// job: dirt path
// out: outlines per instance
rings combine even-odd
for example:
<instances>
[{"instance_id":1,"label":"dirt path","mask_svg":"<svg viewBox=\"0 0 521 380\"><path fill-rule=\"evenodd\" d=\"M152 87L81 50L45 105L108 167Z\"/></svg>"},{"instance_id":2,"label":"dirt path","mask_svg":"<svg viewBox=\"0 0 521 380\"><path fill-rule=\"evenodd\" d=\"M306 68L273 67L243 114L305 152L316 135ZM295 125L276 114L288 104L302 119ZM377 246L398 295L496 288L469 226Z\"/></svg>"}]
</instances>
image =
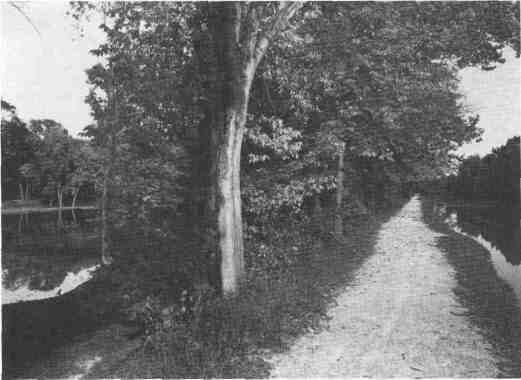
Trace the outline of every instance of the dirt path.
<instances>
[{"instance_id":1,"label":"dirt path","mask_svg":"<svg viewBox=\"0 0 521 380\"><path fill-rule=\"evenodd\" d=\"M337 376L360 377L495 377L497 373L495 361L490 352L490 346L462 314L465 310L457 302L452 292L455 285L454 272L439 249L435 246L437 234L422 222L420 198L415 197L394 217L382 226L375 249L375 254L366 261L358 273L356 283L349 286L337 299L337 306L331 308L329 326L319 333L306 335L297 340L287 353L275 355L268 360L275 366L271 375L277 377L324 377Z\"/></svg>"}]
</instances>

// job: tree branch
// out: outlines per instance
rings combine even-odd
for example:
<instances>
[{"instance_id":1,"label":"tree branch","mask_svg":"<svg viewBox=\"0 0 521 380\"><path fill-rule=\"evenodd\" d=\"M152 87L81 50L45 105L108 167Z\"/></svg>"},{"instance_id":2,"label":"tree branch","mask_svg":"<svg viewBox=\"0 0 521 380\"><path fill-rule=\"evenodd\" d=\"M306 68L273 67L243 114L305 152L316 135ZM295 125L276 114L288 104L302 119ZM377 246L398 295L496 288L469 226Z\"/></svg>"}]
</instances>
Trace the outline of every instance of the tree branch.
<instances>
[{"instance_id":1,"label":"tree branch","mask_svg":"<svg viewBox=\"0 0 521 380\"><path fill-rule=\"evenodd\" d=\"M275 15L269 27L266 29L257 42L255 53L254 57L257 64L262 58L270 42L276 35L282 31L286 24L293 16L298 9L302 7L303 3L301 2L280 2L278 11Z\"/></svg>"},{"instance_id":2,"label":"tree branch","mask_svg":"<svg viewBox=\"0 0 521 380\"><path fill-rule=\"evenodd\" d=\"M36 26L21 7L18 6L15 2L11 1L10 0L9 5L10 5L18 11L29 23L40 37L41 38L42 37L40 32L38 28Z\"/></svg>"}]
</instances>

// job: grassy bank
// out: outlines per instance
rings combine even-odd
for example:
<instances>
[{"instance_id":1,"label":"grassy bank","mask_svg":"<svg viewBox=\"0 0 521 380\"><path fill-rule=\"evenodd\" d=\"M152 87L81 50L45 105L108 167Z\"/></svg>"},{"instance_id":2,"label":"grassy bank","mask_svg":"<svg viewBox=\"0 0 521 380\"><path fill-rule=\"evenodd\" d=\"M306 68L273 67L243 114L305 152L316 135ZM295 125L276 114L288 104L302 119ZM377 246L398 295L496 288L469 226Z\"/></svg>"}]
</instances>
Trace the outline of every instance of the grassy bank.
<instances>
[{"instance_id":1,"label":"grassy bank","mask_svg":"<svg viewBox=\"0 0 521 380\"><path fill-rule=\"evenodd\" d=\"M446 255L450 263L456 270L456 278L459 285L453 290L459 301L468 311L466 315L492 345L503 377L521 377L521 312L518 306L514 292L497 274L490 259L490 253L482 246L470 238L457 233L450 229L436 213L437 205L434 199L423 199L423 209L425 221L435 230L444 234L438 241L437 245Z\"/></svg>"},{"instance_id":2,"label":"grassy bank","mask_svg":"<svg viewBox=\"0 0 521 380\"><path fill-rule=\"evenodd\" d=\"M337 292L351 281L355 272L373 252L373 247L379 227L394 213L394 208L376 217L352 218L346 222L344 236L339 238L331 236L333 217L327 215L298 221L283 220L254 234L250 234L246 242L248 278L239 296L232 300L219 297L209 289L203 289L195 294L190 311L175 307L165 308L151 298L142 314L148 325L148 333L142 339L140 347L109 367L101 364L94 367L89 376L100 377L266 377L269 372L269 366L262 358L268 352L278 352L285 349L295 338L311 329L320 329L326 317L327 310Z\"/></svg>"}]
</instances>

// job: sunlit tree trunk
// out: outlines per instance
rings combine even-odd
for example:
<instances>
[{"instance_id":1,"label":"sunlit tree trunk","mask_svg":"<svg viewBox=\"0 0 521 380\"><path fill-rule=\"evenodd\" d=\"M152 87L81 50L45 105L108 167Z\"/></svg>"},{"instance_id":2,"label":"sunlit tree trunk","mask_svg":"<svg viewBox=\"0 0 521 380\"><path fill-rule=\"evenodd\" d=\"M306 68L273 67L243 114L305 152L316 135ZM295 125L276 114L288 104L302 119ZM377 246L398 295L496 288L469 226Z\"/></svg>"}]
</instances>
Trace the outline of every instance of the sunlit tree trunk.
<instances>
[{"instance_id":1,"label":"sunlit tree trunk","mask_svg":"<svg viewBox=\"0 0 521 380\"><path fill-rule=\"evenodd\" d=\"M74 189L73 197L71 206L73 210L76 206L76 203L77 199L80 189L79 187Z\"/></svg>"},{"instance_id":2,"label":"sunlit tree trunk","mask_svg":"<svg viewBox=\"0 0 521 380\"><path fill-rule=\"evenodd\" d=\"M218 139L222 142L213 148L214 154L212 161L216 162L215 169L215 175L212 185L214 211L217 216L217 235L218 243L217 248L220 258L221 285L224 293L235 293L244 275L244 254L242 224L240 182L240 164L241 148L246 116L245 102L247 102L247 94L236 104L230 104L223 113L224 120L220 120L220 125L215 126L220 131Z\"/></svg>"},{"instance_id":3,"label":"sunlit tree trunk","mask_svg":"<svg viewBox=\"0 0 521 380\"><path fill-rule=\"evenodd\" d=\"M210 17L213 34L213 44L217 67L215 78L213 119L211 125L210 148L210 174L209 193L207 198L210 220L210 235L216 239L213 243L216 258L219 262L221 291L226 295L233 294L237 291L244 276L244 253L241 208L240 181L240 167L242 140L244 133L250 89L256 67L254 57L245 58L241 56L236 29L241 27L240 5L236 4L225 5L221 4L210 9Z\"/></svg>"},{"instance_id":4,"label":"sunlit tree trunk","mask_svg":"<svg viewBox=\"0 0 521 380\"><path fill-rule=\"evenodd\" d=\"M208 25L209 39L215 61L212 72L203 74L213 82L210 97L210 109L211 117L207 127L211 129L207 134L209 166L209 180L205 200L205 213L206 235L210 254L219 265L221 290L224 295L232 295L236 293L244 276L244 254L241 203L240 178L241 149L245 128L250 90L256 69L266 50L271 38L282 29L299 5L295 4L280 3L268 30L261 31L261 13L267 9L257 4L250 3L228 2L230 3L209 3L208 8Z\"/></svg>"},{"instance_id":5,"label":"sunlit tree trunk","mask_svg":"<svg viewBox=\"0 0 521 380\"><path fill-rule=\"evenodd\" d=\"M58 208L61 210L63 207L63 189L60 185L57 189L57 196Z\"/></svg>"}]
</instances>

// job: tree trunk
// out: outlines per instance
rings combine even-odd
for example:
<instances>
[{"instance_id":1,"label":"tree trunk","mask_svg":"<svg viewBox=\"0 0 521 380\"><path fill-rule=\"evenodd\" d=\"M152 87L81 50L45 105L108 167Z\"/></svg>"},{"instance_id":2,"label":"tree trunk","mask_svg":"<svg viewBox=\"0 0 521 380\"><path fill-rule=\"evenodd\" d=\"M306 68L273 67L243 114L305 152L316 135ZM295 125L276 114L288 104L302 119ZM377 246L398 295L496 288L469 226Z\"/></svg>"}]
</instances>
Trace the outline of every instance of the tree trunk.
<instances>
[{"instance_id":1,"label":"tree trunk","mask_svg":"<svg viewBox=\"0 0 521 380\"><path fill-rule=\"evenodd\" d=\"M30 185L28 182L25 187L25 200L30 200Z\"/></svg>"},{"instance_id":2,"label":"tree trunk","mask_svg":"<svg viewBox=\"0 0 521 380\"><path fill-rule=\"evenodd\" d=\"M209 64L201 66L201 76L210 84L208 93L209 115L208 131L203 131L203 136L207 136L209 182L205 193L204 229L209 253L213 261L219 263L220 275L219 284L224 295L232 295L236 293L244 276L244 253L241 208L240 173L241 150L246 120L251 85L257 66L265 53L270 40L285 27L286 22L301 5L281 3L268 28L261 33L261 20L255 7L239 2L209 3L208 8L208 41L212 49L206 49L206 57L209 52Z\"/></svg>"},{"instance_id":3,"label":"tree trunk","mask_svg":"<svg viewBox=\"0 0 521 380\"><path fill-rule=\"evenodd\" d=\"M19 191L20 199L22 202L25 198L24 197L24 192L22 183L19 183Z\"/></svg>"},{"instance_id":4,"label":"tree trunk","mask_svg":"<svg viewBox=\"0 0 521 380\"><path fill-rule=\"evenodd\" d=\"M240 157L242 138L244 131L244 124L245 114L241 115L241 111L229 109L223 136L225 143L216 147L216 176L214 185L215 199L215 209L217 216L217 228L218 250L220 258L221 286L224 294L235 293L244 274L244 256L241 209L240 180Z\"/></svg>"},{"instance_id":5,"label":"tree trunk","mask_svg":"<svg viewBox=\"0 0 521 380\"><path fill-rule=\"evenodd\" d=\"M220 282L221 291L226 295L232 295L236 293L244 276L244 254L241 205L240 176L241 150L246 118L246 108L253 71L246 71L244 76L244 80L236 84L232 90L235 95L229 103L216 112L210 140L210 176L209 191L207 195L207 214L210 222L208 236L215 240L210 243L216 253L214 259L219 260Z\"/></svg>"},{"instance_id":6,"label":"tree trunk","mask_svg":"<svg viewBox=\"0 0 521 380\"><path fill-rule=\"evenodd\" d=\"M337 182L336 201L335 226L335 234L339 236L343 235L343 229L342 208L344 188L344 162L345 144L343 141L338 148L338 168L336 182Z\"/></svg>"},{"instance_id":7,"label":"tree trunk","mask_svg":"<svg viewBox=\"0 0 521 380\"><path fill-rule=\"evenodd\" d=\"M210 225L209 235L214 241L209 243L213 246L214 258L219 261L220 276L219 283L223 295L235 295L245 275L240 182L241 147L244 133L251 85L259 59L252 50L249 55L240 50L237 31L241 26L240 4L218 5L212 10L211 27L216 64L216 68L212 75L214 80L213 93L213 113L209 143L210 175L209 192L207 196L207 206Z\"/></svg>"},{"instance_id":8,"label":"tree trunk","mask_svg":"<svg viewBox=\"0 0 521 380\"><path fill-rule=\"evenodd\" d=\"M57 198L58 206L59 210L61 210L63 206L63 189L60 187L58 187L57 192Z\"/></svg>"},{"instance_id":9,"label":"tree trunk","mask_svg":"<svg viewBox=\"0 0 521 380\"><path fill-rule=\"evenodd\" d=\"M109 170L106 168L104 173L102 194L101 203L101 256L102 264L106 265L110 263L109 245L108 228L108 182Z\"/></svg>"},{"instance_id":10,"label":"tree trunk","mask_svg":"<svg viewBox=\"0 0 521 380\"><path fill-rule=\"evenodd\" d=\"M76 206L76 202L80 189L79 187L75 189L74 192L71 206L73 210L74 210Z\"/></svg>"}]
</instances>

